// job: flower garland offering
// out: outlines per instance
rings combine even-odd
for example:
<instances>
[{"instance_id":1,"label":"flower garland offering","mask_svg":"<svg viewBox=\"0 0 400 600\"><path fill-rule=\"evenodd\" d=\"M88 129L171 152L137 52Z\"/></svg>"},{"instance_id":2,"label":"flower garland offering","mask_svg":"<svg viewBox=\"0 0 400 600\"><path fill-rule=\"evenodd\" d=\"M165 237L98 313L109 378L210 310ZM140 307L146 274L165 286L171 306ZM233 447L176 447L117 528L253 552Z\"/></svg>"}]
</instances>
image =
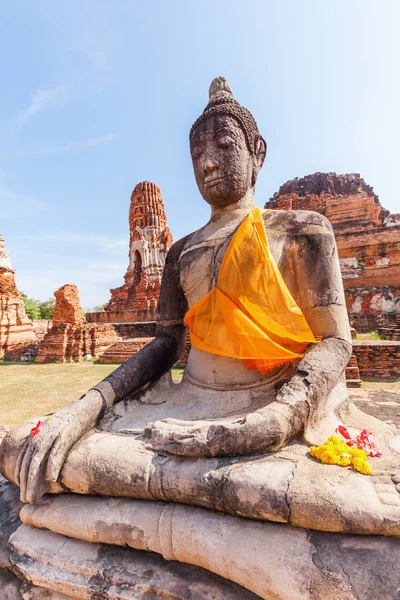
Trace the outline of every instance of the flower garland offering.
<instances>
[{"instance_id":1,"label":"flower garland offering","mask_svg":"<svg viewBox=\"0 0 400 600\"><path fill-rule=\"evenodd\" d=\"M365 429L356 437L352 439L346 427L340 425L335 431L348 441L345 443L350 447L354 446L365 451L368 456L375 457L381 457L382 453L376 448L373 438L373 434L369 430Z\"/></svg>"},{"instance_id":2,"label":"flower garland offering","mask_svg":"<svg viewBox=\"0 0 400 600\"><path fill-rule=\"evenodd\" d=\"M373 440L373 433L365 429L356 437L353 440L345 426L340 426L335 430L338 434L342 435L345 441L336 436L330 436L326 442L320 446L312 446L310 449L310 454L325 464L333 464L346 467L351 465L354 469L363 474L369 475L371 472L371 468L368 462L368 456L375 457L379 457L383 454L377 449Z\"/></svg>"},{"instance_id":3,"label":"flower garland offering","mask_svg":"<svg viewBox=\"0 0 400 600\"><path fill-rule=\"evenodd\" d=\"M326 442L320 446L312 446L310 449L310 454L325 464L333 464L346 467L350 465L356 470L364 474L369 475L371 472L371 468L367 460L367 455L364 450L356 448L351 448L343 441L336 436L330 436Z\"/></svg>"}]
</instances>

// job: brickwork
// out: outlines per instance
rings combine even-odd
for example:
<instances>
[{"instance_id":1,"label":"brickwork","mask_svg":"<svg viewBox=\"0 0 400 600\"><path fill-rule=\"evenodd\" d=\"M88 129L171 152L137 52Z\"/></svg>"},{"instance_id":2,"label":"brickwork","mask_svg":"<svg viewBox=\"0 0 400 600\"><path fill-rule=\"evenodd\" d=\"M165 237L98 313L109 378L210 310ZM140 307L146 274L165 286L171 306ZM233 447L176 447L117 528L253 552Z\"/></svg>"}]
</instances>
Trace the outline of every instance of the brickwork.
<instances>
[{"instance_id":1,"label":"brickwork","mask_svg":"<svg viewBox=\"0 0 400 600\"><path fill-rule=\"evenodd\" d=\"M4 238L0 234L0 358L4 358L7 360L20 360L32 356L36 349L37 341L35 334L33 330L32 321L27 317L23 300L17 289L15 281L15 272L11 266L11 256L4 246Z\"/></svg>"},{"instance_id":2,"label":"brickwork","mask_svg":"<svg viewBox=\"0 0 400 600\"><path fill-rule=\"evenodd\" d=\"M64 324L69 324L75 327L83 325L84 320L83 313L81 308L77 286L73 284L66 284L54 292L56 302L53 314L52 321L53 326Z\"/></svg>"},{"instance_id":3,"label":"brickwork","mask_svg":"<svg viewBox=\"0 0 400 600\"><path fill-rule=\"evenodd\" d=\"M392 215L380 205L379 198L358 174L340 175L333 173L316 173L316 174L286 182L267 204L265 208L292 210L314 210L325 215L331 222L336 238L350 322L359 331L377 330L379 319L394 314L400 314L400 214Z\"/></svg>"},{"instance_id":4,"label":"brickwork","mask_svg":"<svg viewBox=\"0 0 400 600\"><path fill-rule=\"evenodd\" d=\"M381 336L384 339L398 341L400 341L400 313L395 315L390 315L391 319L387 319L383 322L381 321L378 326L378 332Z\"/></svg>"},{"instance_id":5,"label":"brickwork","mask_svg":"<svg viewBox=\"0 0 400 600\"><path fill-rule=\"evenodd\" d=\"M135 338L131 339L127 339L117 342L111 346L100 356L99 361L101 363L123 363L149 343L154 338Z\"/></svg>"},{"instance_id":6,"label":"brickwork","mask_svg":"<svg viewBox=\"0 0 400 600\"><path fill-rule=\"evenodd\" d=\"M384 341L380 340L374 341L355 340L353 343L353 351L356 356L359 369L362 378L368 377L375 378L396 378L400 376L400 342L392 341Z\"/></svg>"},{"instance_id":7,"label":"brickwork","mask_svg":"<svg viewBox=\"0 0 400 600\"><path fill-rule=\"evenodd\" d=\"M155 184L148 182L142 182L136 186L132 193L129 212L129 228L130 232L129 253L129 267L124 277L125 281L123 286L111 290L111 298L106 307L106 313L113 313L108 322L135 321L150 321L156 319L156 309L160 290L161 278L167 252L172 243L172 237L166 221L165 211L160 189Z\"/></svg>"},{"instance_id":8,"label":"brickwork","mask_svg":"<svg viewBox=\"0 0 400 600\"><path fill-rule=\"evenodd\" d=\"M33 329L36 336L38 342L42 341L44 337L52 327L52 321L50 320L34 320L32 321L33 327Z\"/></svg>"},{"instance_id":9,"label":"brickwork","mask_svg":"<svg viewBox=\"0 0 400 600\"><path fill-rule=\"evenodd\" d=\"M129 266L124 278L125 282L123 286L111 290L111 298L106 307L106 311L99 313L86 313L86 320L92 327L95 332L98 327L106 324L113 329L117 339L110 347L102 352L94 350L96 356L100 356L100 362L123 362L154 338L156 327L156 312L166 254L172 243L172 237L168 226L160 190L154 183L144 182L137 185L132 192L129 213L129 229L130 233L129 250Z\"/></svg>"}]
</instances>

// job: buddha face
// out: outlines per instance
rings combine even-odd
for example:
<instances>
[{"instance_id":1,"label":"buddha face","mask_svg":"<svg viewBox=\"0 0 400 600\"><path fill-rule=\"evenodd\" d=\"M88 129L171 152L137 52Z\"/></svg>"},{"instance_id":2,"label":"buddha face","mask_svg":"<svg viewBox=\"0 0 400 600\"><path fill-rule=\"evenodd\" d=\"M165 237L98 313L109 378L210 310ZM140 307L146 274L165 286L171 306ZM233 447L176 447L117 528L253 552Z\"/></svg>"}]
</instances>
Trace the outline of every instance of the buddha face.
<instances>
[{"instance_id":1,"label":"buddha face","mask_svg":"<svg viewBox=\"0 0 400 600\"><path fill-rule=\"evenodd\" d=\"M227 206L238 202L255 183L254 173L257 168L257 161L249 151L246 142L245 136L238 122L233 118L226 115L215 115L200 123L193 132L190 145L195 177L200 193L207 203L215 207Z\"/></svg>"}]
</instances>

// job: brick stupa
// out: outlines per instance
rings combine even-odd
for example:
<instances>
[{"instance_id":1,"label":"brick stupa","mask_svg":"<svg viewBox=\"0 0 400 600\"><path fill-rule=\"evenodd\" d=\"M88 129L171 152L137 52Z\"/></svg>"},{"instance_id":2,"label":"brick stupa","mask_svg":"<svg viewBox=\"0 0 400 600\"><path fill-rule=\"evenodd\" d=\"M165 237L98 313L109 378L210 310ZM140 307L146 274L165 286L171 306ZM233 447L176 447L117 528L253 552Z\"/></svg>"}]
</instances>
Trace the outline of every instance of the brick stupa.
<instances>
[{"instance_id":1,"label":"brick stupa","mask_svg":"<svg viewBox=\"0 0 400 600\"><path fill-rule=\"evenodd\" d=\"M296 210L313 210L324 214L331 223L336 237L350 323L359 331L369 331L395 325L400 316L400 214L392 214L382 206L372 187L366 184L359 174L317 173L286 182L265 206L266 208Z\"/></svg>"},{"instance_id":2,"label":"brick stupa","mask_svg":"<svg viewBox=\"0 0 400 600\"><path fill-rule=\"evenodd\" d=\"M8 360L20 360L32 358L35 352L37 341L35 334L34 334L32 321L27 317L23 300L17 289L15 281L15 272L11 266L11 253L5 249L3 236L0 233L0 358L4 358Z\"/></svg>"}]
</instances>

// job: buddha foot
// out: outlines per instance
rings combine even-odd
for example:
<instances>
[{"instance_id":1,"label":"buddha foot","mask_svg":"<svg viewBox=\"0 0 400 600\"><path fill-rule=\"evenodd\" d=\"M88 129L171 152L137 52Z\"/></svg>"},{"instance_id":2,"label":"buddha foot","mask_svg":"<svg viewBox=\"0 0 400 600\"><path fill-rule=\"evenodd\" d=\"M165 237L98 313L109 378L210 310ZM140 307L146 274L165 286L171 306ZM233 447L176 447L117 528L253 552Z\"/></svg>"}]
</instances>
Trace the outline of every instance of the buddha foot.
<instances>
[{"instance_id":1,"label":"buddha foot","mask_svg":"<svg viewBox=\"0 0 400 600\"><path fill-rule=\"evenodd\" d=\"M155 599L167 597L176 600L212 598L249 600L256 597L268 600L386 600L395 599L399 584L400 540L381 536L360 536L315 532L282 524L259 522L183 505L115 498L86 498L73 495L48 498L45 505L25 505L21 513L23 523L10 539L14 569L29 582L75 598Z\"/></svg>"},{"instance_id":2,"label":"buddha foot","mask_svg":"<svg viewBox=\"0 0 400 600\"><path fill-rule=\"evenodd\" d=\"M47 531L43 531L23 525L14 534L11 541L13 569L23 580L34 585L23 597L32 600L61 600L69 598L89 600L96 598L115 600L202 600L206 598L212 600L256 600L259 596L230 581L203 569L174 561L167 561L153 553L142 552L98 543L86 543Z\"/></svg>"}]
</instances>

